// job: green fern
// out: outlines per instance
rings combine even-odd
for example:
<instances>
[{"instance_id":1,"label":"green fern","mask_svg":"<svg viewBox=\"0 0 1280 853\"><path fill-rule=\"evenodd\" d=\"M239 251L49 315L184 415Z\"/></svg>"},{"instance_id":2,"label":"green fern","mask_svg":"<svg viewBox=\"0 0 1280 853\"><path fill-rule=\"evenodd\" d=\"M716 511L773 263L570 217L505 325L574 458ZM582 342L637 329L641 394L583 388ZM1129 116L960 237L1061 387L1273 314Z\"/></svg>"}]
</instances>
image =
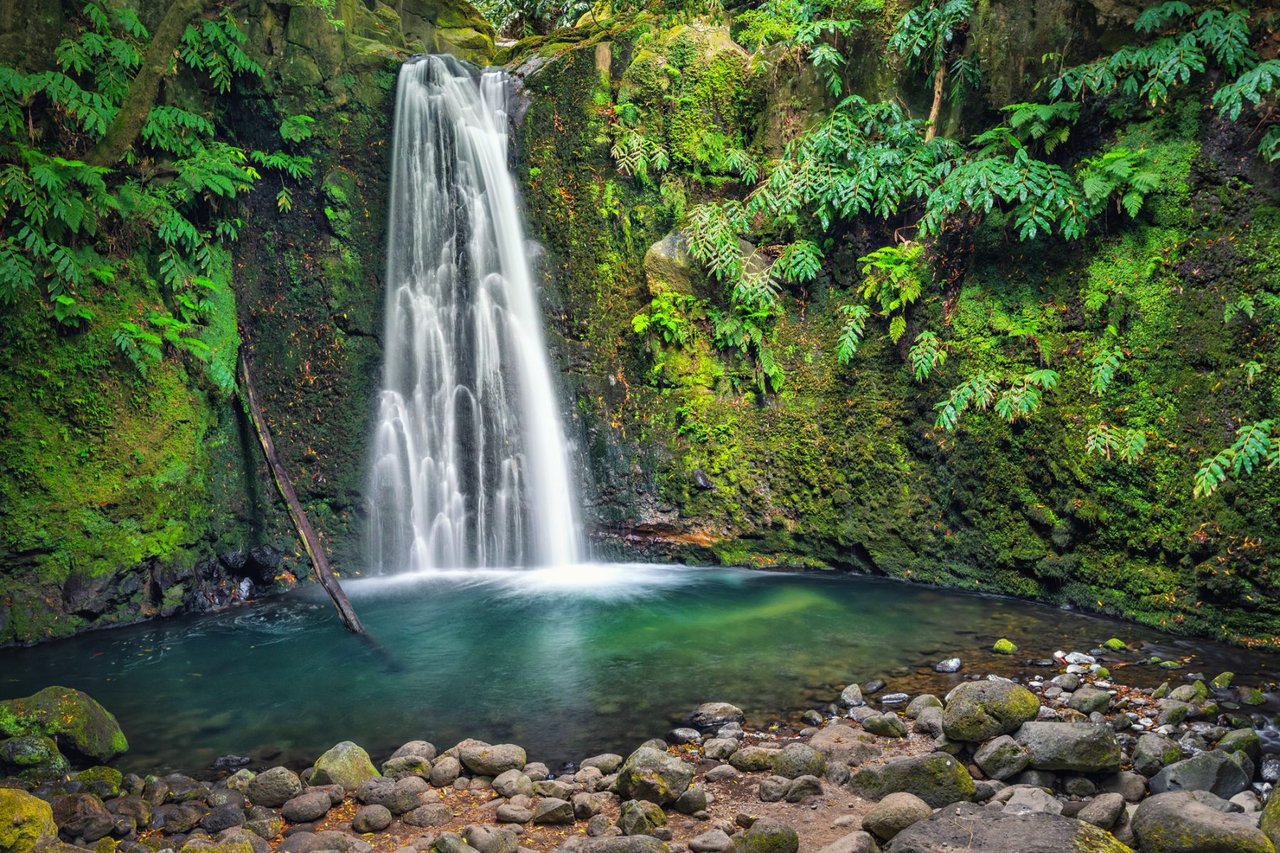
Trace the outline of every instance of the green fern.
<instances>
[{"instance_id":1,"label":"green fern","mask_svg":"<svg viewBox=\"0 0 1280 853\"><path fill-rule=\"evenodd\" d=\"M913 369L916 381L922 381L928 377L932 371L939 369L945 362L947 354L940 341L934 333L927 331L922 331L916 337L908 356Z\"/></svg>"},{"instance_id":2,"label":"green fern","mask_svg":"<svg viewBox=\"0 0 1280 853\"><path fill-rule=\"evenodd\" d=\"M1212 494L1231 478L1253 473L1255 469L1265 465L1275 468L1280 462L1280 436L1274 435L1275 421L1269 419L1242 426L1237 432L1236 438L1232 445L1205 461L1195 475L1193 486L1193 494L1195 498L1206 497Z\"/></svg>"},{"instance_id":3,"label":"green fern","mask_svg":"<svg viewBox=\"0 0 1280 853\"><path fill-rule=\"evenodd\" d=\"M1090 392L1096 396L1102 396L1108 390L1126 358L1124 351L1119 347L1104 347L1091 359L1090 378Z\"/></svg>"}]
</instances>

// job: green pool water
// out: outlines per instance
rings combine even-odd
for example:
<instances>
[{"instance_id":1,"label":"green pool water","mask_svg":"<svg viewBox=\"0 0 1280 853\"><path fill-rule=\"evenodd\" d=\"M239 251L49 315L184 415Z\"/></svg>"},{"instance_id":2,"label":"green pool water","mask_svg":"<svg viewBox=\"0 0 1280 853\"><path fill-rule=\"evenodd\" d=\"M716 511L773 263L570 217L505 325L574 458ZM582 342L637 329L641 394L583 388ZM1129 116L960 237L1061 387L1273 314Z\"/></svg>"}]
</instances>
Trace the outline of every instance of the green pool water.
<instances>
[{"instance_id":1,"label":"green pool water","mask_svg":"<svg viewBox=\"0 0 1280 853\"><path fill-rule=\"evenodd\" d=\"M623 751L665 731L702 700L729 700L759 723L830 702L842 684L883 677L891 690L945 690L969 672L1026 672L1027 658L1047 658L1057 649L1086 650L1114 635L1164 657L1194 656L1188 667L1211 675L1228 668L1250 683L1276 678L1276 658L1207 643L1180 642L1149 629L1007 599L971 595L861 577L610 564L523 571L487 570L347 581L345 587L366 625L385 647L384 656L342 631L327 602L313 590L202 618L163 620L0 654L0 694L19 697L53 683L84 689L117 715L133 747L120 763L126 770L207 772L217 756L250 755L256 763L305 763L338 740L355 740L380 760L404 740L427 739L444 748L464 737L523 744L533 759L554 765L606 750ZM1129 666L1115 675L1127 683L1152 684L1168 674L1151 666ZM967 665L959 675L937 675L932 664L957 654ZM1004 635L1022 647L1014 657L990 654L991 643Z\"/></svg>"}]
</instances>

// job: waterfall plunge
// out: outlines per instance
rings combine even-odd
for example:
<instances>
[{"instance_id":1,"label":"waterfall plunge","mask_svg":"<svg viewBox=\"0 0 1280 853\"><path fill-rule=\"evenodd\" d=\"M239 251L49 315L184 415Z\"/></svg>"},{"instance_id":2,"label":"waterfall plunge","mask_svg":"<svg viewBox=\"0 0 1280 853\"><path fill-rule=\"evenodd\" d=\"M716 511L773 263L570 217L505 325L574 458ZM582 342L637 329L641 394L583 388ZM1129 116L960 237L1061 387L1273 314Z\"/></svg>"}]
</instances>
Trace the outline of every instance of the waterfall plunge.
<instances>
[{"instance_id":1,"label":"waterfall plunge","mask_svg":"<svg viewBox=\"0 0 1280 853\"><path fill-rule=\"evenodd\" d=\"M581 536L559 412L541 329L542 320L526 256L523 229L507 161L506 75L497 71L476 72L451 57L428 56L402 66L398 84L388 229L384 374L369 491L371 568L382 572L482 566L563 565L579 561Z\"/></svg>"}]
</instances>

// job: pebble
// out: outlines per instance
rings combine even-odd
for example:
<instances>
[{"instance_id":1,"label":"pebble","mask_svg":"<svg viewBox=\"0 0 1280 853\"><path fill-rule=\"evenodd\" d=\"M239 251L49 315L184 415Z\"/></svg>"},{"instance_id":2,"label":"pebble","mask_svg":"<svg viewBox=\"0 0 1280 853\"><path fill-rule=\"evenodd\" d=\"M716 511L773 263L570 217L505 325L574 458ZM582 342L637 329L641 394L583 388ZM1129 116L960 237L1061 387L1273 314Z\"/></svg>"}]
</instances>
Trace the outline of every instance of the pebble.
<instances>
[{"instance_id":1,"label":"pebble","mask_svg":"<svg viewBox=\"0 0 1280 853\"><path fill-rule=\"evenodd\" d=\"M884 705L893 705L906 704L910 698L909 694L903 693L889 693L880 698L880 703Z\"/></svg>"}]
</instances>

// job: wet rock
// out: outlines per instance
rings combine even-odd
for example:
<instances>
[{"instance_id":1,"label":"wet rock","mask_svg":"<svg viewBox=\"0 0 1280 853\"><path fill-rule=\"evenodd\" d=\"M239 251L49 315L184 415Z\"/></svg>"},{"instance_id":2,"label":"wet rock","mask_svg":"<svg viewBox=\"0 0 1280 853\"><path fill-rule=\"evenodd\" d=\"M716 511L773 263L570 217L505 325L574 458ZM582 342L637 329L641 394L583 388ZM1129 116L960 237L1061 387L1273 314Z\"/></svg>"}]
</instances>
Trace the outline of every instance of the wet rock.
<instances>
[{"instance_id":1,"label":"wet rock","mask_svg":"<svg viewBox=\"0 0 1280 853\"><path fill-rule=\"evenodd\" d=\"M348 791L355 791L363 781L381 776L379 772L373 765L367 752L356 744L348 740L334 746L319 757L316 761L310 777L310 784L315 785L338 784Z\"/></svg>"},{"instance_id":2,"label":"wet rock","mask_svg":"<svg viewBox=\"0 0 1280 853\"><path fill-rule=\"evenodd\" d=\"M871 809L863 819L862 827L883 841L889 841L905 829L918 821L928 819L934 810L923 800L913 794L905 792L896 792L888 795Z\"/></svg>"},{"instance_id":3,"label":"wet rock","mask_svg":"<svg viewBox=\"0 0 1280 853\"><path fill-rule=\"evenodd\" d=\"M958 803L912 825L897 835L884 849L885 853L939 853L943 851L979 851L983 853L1062 853L1066 851L1087 851L1091 853L1132 853L1129 849L1104 830L1087 823L1063 816L1042 813L1010 814L967 803Z\"/></svg>"},{"instance_id":4,"label":"wet rock","mask_svg":"<svg viewBox=\"0 0 1280 853\"><path fill-rule=\"evenodd\" d=\"M622 804L617 824L622 831L624 835L652 835L654 830L667 825L666 817L661 807L654 803L640 800L628 800Z\"/></svg>"},{"instance_id":5,"label":"wet rock","mask_svg":"<svg viewBox=\"0 0 1280 853\"><path fill-rule=\"evenodd\" d=\"M859 707L866 704L861 688L856 684L850 684L843 689L840 695L840 702L845 708Z\"/></svg>"},{"instance_id":6,"label":"wet rock","mask_svg":"<svg viewBox=\"0 0 1280 853\"><path fill-rule=\"evenodd\" d=\"M534 809L533 822L537 824L549 824L556 825L573 823L574 819L573 806L569 801L553 797L543 797L537 801Z\"/></svg>"},{"instance_id":7,"label":"wet rock","mask_svg":"<svg viewBox=\"0 0 1280 853\"><path fill-rule=\"evenodd\" d=\"M1084 723L1026 722L1015 733L1014 738L1029 753L1029 766L1038 770L1062 770L1080 772L1113 772L1119 770L1122 754L1113 729L1106 724Z\"/></svg>"},{"instance_id":8,"label":"wet rock","mask_svg":"<svg viewBox=\"0 0 1280 853\"><path fill-rule=\"evenodd\" d=\"M241 826L246 822L243 808L233 804L227 804L216 808L204 817L200 824L202 828L211 833L216 834L225 830Z\"/></svg>"},{"instance_id":9,"label":"wet rock","mask_svg":"<svg viewBox=\"0 0 1280 853\"><path fill-rule=\"evenodd\" d=\"M23 791L10 788L0 788L0 849L12 853L28 853L55 840L58 831L54 821L52 809L48 803Z\"/></svg>"},{"instance_id":10,"label":"wet rock","mask_svg":"<svg viewBox=\"0 0 1280 853\"><path fill-rule=\"evenodd\" d=\"M826 771L827 759L810 745L802 743L792 743L772 753L772 769L774 774L791 779L804 775L820 776Z\"/></svg>"},{"instance_id":11,"label":"wet rock","mask_svg":"<svg viewBox=\"0 0 1280 853\"><path fill-rule=\"evenodd\" d=\"M1018 647L1012 641L1006 638L1000 638L993 644L992 651L999 654L1011 655L1018 651Z\"/></svg>"},{"instance_id":12,"label":"wet rock","mask_svg":"<svg viewBox=\"0 0 1280 853\"><path fill-rule=\"evenodd\" d=\"M393 816L390 810L383 805L374 804L362 806L354 815L351 823L353 831L360 833L380 832L390 826Z\"/></svg>"},{"instance_id":13,"label":"wet rock","mask_svg":"<svg viewBox=\"0 0 1280 853\"><path fill-rule=\"evenodd\" d=\"M1022 724L1035 718L1040 706L1039 701L1032 692L1021 686L1007 681L964 682L951 691L947 698L943 715L944 733L954 741L981 742L993 737L1014 732Z\"/></svg>"},{"instance_id":14,"label":"wet rock","mask_svg":"<svg viewBox=\"0 0 1280 853\"><path fill-rule=\"evenodd\" d=\"M1150 779L1149 788L1156 794L1179 791L1198 790L1208 791L1219 797L1226 799L1248 788L1250 779L1236 762L1231 760L1230 754L1217 751L1209 751L1166 766Z\"/></svg>"},{"instance_id":15,"label":"wet rock","mask_svg":"<svg viewBox=\"0 0 1280 853\"><path fill-rule=\"evenodd\" d=\"M522 770L527 762L525 750L520 746L512 744L489 745L485 744L469 744L459 749L458 758L467 769L477 775L495 777L509 770Z\"/></svg>"},{"instance_id":16,"label":"wet rock","mask_svg":"<svg viewBox=\"0 0 1280 853\"><path fill-rule=\"evenodd\" d=\"M903 705L907 704L910 698L910 694L899 692L884 694L878 701L883 705L892 706Z\"/></svg>"},{"instance_id":17,"label":"wet rock","mask_svg":"<svg viewBox=\"0 0 1280 853\"><path fill-rule=\"evenodd\" d=\"M745 718L743 712L735 706L725 702L711 702L700 705L692 714L690 718L690 724L694 727L704 731L717 729L727 724L734 723L741 724Z\"/></svg>"},{"instance_id":18,"label":"wet rock","mask_svg":"<svg viewBox=\"0 0 1280 853\"><path fill-rule=\"evenodd\" d=\"M293 823L309 823L317 820L324 816L334 806L327 792L309 791L287 801L282 808L282 815L286 821Z\"/></svg>"},{"instance_id":19,"label":"wet rock","mask_svg":"<svg viewBox=\"0 0 1280 853\"><path fill-rule=\"evenodd\" d=\"M691 727L680 727L669 732L665 738L666 742L675 745L691 744L696 745L701 744L703 739L702 733L696 729Z\"/></svg>"},{"instance_id":20,"label":"wet rock","mask_svg":"<svg viewBox=\"0 0 1280 853\"><path fill-rule=\"evenodd\" d=\"M1226 733L1221 737L1216 745L1215 749L1229 753L1242 752L1255 762L1259 761L1261 757L1261 738L1254 729L1237 729Z\"/></svg>"},{"instance_id":21,"label":"wet rock","mask_svg":"<svg viewBox=\"0 0 1280 853\"><path fill-rule=\"evenodd\" d=\"M941 673L954 673L959 671L963 665L961 659L957 657L953 657L940 661L934 666L934 671Z\"/></svg>"},{"instance_id":22,"label":"wet rock","mask_svg":"<svg viewBox=\"0 0 1280 853\"><path fill-rule=\"evenodd\" d=\"M935 808L948 804L971 799L975 791L974 780L956 759L945 753L935 753L924 756L895 759L881 766L864 768L850 779L850 787L864 798L877 800L891 793L902 791L913 793Z\"/></svg>"},{"instance_id":23,"label":"wet rock","mask_svg":"<svg viewBox=\"0 0 1280 853\"><path fill-rule=\"evenodd\" d=\"M42 735L24 735L0 741L0 766L4 773L11 774L28 782L39 783L63 780L70 770L70 763L59 751L53 739ZM100 796L114 796L115 792L92 790L91 780L81 779L82 774L76 774L76 779ZM118 771L113 771L118 779Z\"/></svg>"},{"instance_id":24,"label":"wet rock","mask_svg":"<svg viewBox=\"0 0 1280 853\"><path fill-rule=\"evenodd\" d=\"M108 835L114 827L115 817L106 809L98 798L91 794L80 793L62 797L54 801L52 808L52 816L61 834L69 838L81 838L91 843Z\"/></svg>"},{"instance_id":25,"label":"wet rock","mask_svg":"<svg viewBox=\"0 0 1280 853\"><path fill-rule=\"evenodd\" d=\"M148 828L164 830L167 834L186 833L197 826L206 814L206 810L197 805L190 803L161 805L154 810Z\"/></svg>"},{"instance_id":26,"label":"wet rock","mask_svg":"<svg viewBox=\"0 0 1280 853\"><path fill-rule=\"evenodd\" d=\"M864 694L873 694L883 690L886 686L886 682L881 679L873 679L862 684L861 688Z\"/></svg>"},{"instance_id":27,"label":"wet rock","mask_svg":"<svg viewBox=\"0 0 1280 853\"><path fill-rule=\"evenodd\" d=\"M799 846L799 839L795 829L778 821L766 818L760 818L735 839L733 850L737 853L797 853Z\"/></svg>"},{"instance_id":28,"label":"wet rock","mask_svg":"<svg viewBox=\"0 0 1280 853\"><path fill-rule=\"evenodd\" d=\"M1211 853L1217 851L1236 853L1274 853L1274 847L1250 816L1228 813L1229 804L1217 797L1208 797L1194 792L1183 791L1158 794L1140 803L1132 818L1133 831L1144 853Z\"/></svg>"}]
</instances>

